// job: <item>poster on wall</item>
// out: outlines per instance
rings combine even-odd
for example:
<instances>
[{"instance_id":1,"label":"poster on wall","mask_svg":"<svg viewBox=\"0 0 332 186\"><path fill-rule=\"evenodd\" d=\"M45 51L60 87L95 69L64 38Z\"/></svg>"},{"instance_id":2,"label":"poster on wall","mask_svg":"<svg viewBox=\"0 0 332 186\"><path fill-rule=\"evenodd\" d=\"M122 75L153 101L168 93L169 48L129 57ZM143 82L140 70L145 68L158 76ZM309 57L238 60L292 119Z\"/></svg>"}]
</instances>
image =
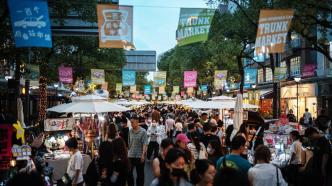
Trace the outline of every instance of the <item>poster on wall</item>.
<instances>
[{"instance_id":1,"label":"poster on wall","mask_svg":"<svg viewBox=\"0 0 332 186\"><path fill-rule=\"evenodd\" d=\"M135 71L123 70L122 73L122 85L125 86L132 86L136 84L136 73Z\"/></svg>"},{"instance_id":2,"label":"poster on wall","mask_svg":"<svg viewBox=\"0 0 332 186\"><path fill-rule=\"evenodd\" d=\"M216 70L214 76L214 85L215 89L222 89L225 84L226 84L227 76L228 71L226 70Z\"/></svg>"},{"instance_id":3,"label":"poster on wall","mask_svg":"<svg viewBox=\"0 0 332 186\"><path fill-rule=\"evenodd\" d=\"M184 71L184 86L185 88L190 87L196 87L197 75L197 71Z\"/></svg>"},{"instance_id":4,"label":"poster on wall","mask_svg":"<svg viewBox=\"0 0 332 186\"><path fill-rule=\"evenodd\" d=\"M257 31L255 46L256 54L263 53L283 53L285 47L287 34L291 25L291 22L293 17L294 11L290 9L279 10L265 9L261 9L260 12L259 23Z\"/></svg>"},{"instance_id":5,"label":"poster on wall","mask_svg":"<svg viewBox=\"0 0 332 186\"><path fill-rule=\"evenodd\" d=\"M71 84L73 81L72 71L72 67L64 67L62 66L58 68L59 81L64 83Z\"/></svg>"},{"instance_id":6,"label":"poster on wall","mask_svg":"<svg viewBox=\"0 0 332 186\"><path fill-rule=\"evenodd\" d=\"M98 4L97 7L98 21L99 43L99 48L119 48L132 49L134 48L133 41L133 6L122 6L124 5L119 6L107 4Z\"/></svg>"},{"instance_id":7,"label":"poster on wall","mask_svg":"<svg viewBox=\"0 0 332 186\"><path fill-rule=\"evenodd\" d=\"M72 130L75 123L75 119L73 118L55 118L53 119L46 119L44 122L44 130L47 131L57 131L68 130Z\"/></svg>"},{"instance_id":8,"label":"poster on wall","mask_svg":"<svg viewBox=\"0 0 332 186\"><path fill-rule=\"evenodd\" d=\"M11 20L12 29L16 47L41 47L52 48L52 39L48 9L47 1L25 0L26 1L18 0L8 0L8 4Z\"/></svg>"},{"instance_id":9,"label":"poster on wall","mask_svg":"<svg viewBox=\"0 0 332 186\"><path fill-rule=\"evenodd\" d=\"M92 83L99 84L103 84L105 81L105 73L103 69L91 69L91 79Z\"/></svg>"},{"instance_id":10,"label":"poster on wall","mask_svg":"<svg viewBox=\"0 0 332 186\"><path fill-rule=\"evenodd\" d=\"M155 88L156 87L166 86L166 82L167 72L165 71L160 71L152 73L154 74L154 78L153 82Z\"/></svg>"},{"instance_id":11,"label":"poster on wall","mask_svg":"<svg viewBox=\"0 0 332 186\"><path fill-rule=\"evenodd\" d=\"M1 124L0 127L0 170L7 170L10 168L10 164L9 163L11 159L12 153L11 155L12 139L12 125L6 124Z\"/></svg>"},{"instance_id":12,"label":"poster on wall","mask_svg":"<svg viewBox=\"0 0 332 186\"><path fill-rule=\"evenodd\" d=\"M176 33L176 39L177 41L179 46L181 46L197 42L206 41L209 33L210 27L215 11L214 9L194 8L182 8L181 7L180 12L178 27Z\"/></svg>"}]
</instances>

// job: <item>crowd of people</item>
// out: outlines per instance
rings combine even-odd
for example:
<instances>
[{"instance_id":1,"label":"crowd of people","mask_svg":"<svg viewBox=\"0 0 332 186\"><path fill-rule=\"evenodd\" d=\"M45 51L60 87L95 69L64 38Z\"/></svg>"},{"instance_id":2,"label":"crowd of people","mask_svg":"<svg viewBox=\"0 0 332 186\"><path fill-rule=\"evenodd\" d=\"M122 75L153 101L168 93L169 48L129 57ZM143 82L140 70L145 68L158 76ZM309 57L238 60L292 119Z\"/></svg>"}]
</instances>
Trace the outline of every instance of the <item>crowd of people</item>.
<instances>
[{"instance_id":1,"label":"crowd of people","mask_svg":"<svg viewBox=\"0 0 332 186\"><path fill-rule=\"evenodd\" d=\"M160 108L147 106L140 109L124 113L117 113L109 116L106 138L100 142L97 155L89 165L85 174L83 176L83 158L77 147L77 139L73 137L66 141L66 145L72 154L67 166L67 173L60 182L65 185L99 185L103 186L114 185L118 186L133 185L142 186L148 184L152 186L185 186L189 185L206 186L218 185L233 186L242 186L250 185L255 186L282 185L320 185L324 186L331 185L332 163L330 142L321 133L318 129L310 127L305 130L305 135L301 136L298 131L291 131L290 136L292 141L291 150L291 158L286 168L281 169L271 163L271 153L270 148L262 144L256 144L253 148L252 139L256 137L247 124L242 124L240 130L232 136L232 126L225 126L217 113L208 114L204 112L200 113L171 106L164 106ZM151 167L155 179L149 184L145 179L145 168L147 161ZM249 150L253 156L253 162L248 161ZM15 185L12 180L8 185Z\"/></svg>"}]
</instances>

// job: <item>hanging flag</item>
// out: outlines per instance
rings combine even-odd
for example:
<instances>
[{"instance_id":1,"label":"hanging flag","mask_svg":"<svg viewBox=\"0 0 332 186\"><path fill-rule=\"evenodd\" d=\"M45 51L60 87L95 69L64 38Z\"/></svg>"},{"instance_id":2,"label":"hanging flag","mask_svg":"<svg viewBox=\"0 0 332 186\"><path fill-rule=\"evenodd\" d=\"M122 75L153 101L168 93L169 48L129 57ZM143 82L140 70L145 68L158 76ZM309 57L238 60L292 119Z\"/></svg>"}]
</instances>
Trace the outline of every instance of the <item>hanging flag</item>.
<instances>
[{"instance_id":1,"label":"hanging flag","mask_svg":"<svg viewBox=\"0 0 332 186\"><path fill-rule=\"evenodd\" d=\"M119 48L132 49L134 48L133 41L133 6L118 6L107 4L98 4L97 7L98 20L99 42L99 48Z\"/></svg>"},{"instance_id":2,"label":"hanging flag","mask_svg":"<svg viewBox=\"0 0 332 186\"><path fill-rule=\"evenodd\" d=\"M50 23L48 9L47 1L25 0L26 1L18 0L8 0L8 6L10 11L11 23L16 47L41 47L52 48L52 39L50 27Z\"/></svg>"},{"instance_id":3,"label":"hanging flag","mask_svg":"<svg viewBox=\"0 0 332 186\"><path fill-rule=\"evenodd\" d=\"M178 86L173 86L173 92L174 94L178 94L180 91L180 87Z\"/></svg>"},{"instance_id":4,"label":"hanging flag","mask_svg":"<svg viewBox=\"0 0 332 186\"><path fill-rule=\"evenodd\" d=\"M251 84L256 84L257 74L257 69L245 69L244 72L244 84L245 84L244 86L248 87L249 85L249 88Z\"/></svg>"},{"instance_id":5,"label":"hanging flag","mask_svg":"<svg viewBox=\"0 0 332 186\"><path fill-rule=\"evenodd\" d=\"M123 86L132 86L136 84L136 72L134 71L123 70L122 73L122 80Z\"/></svg>"},{"instance_id":6,"label":"hanging flag","mask_svg":"<svg viewBox=\"0 0 332 186\"><path fill-rule=\"evenodd\" d=\"M181 8L178 26L176 33L176 39L178 43L179 47L180 46L197 42L206 41L208 38L211 22L212 22L215 11L214 9L192 8Z\"/></svg>"},{"instance_id":7,"label":"hanging flag","mask_svg":"<svg viewBox=\"0 0 332 186\"><path fill-rule=\"evenodd\" d=\"M229 71L225 70L217 70L215 71L214 80L214 86L216 90L224 88L222 87L226 84L227 76L227 72Z\"/></svg>"},{"instance_id":8,"label":"hanging flag","mask_svg":"<svg viewBox=\"0 0 332 186\"><path fill-rule=\"evenodd\" d=\"M116 93L118 94L122 93L122 83L116 83Z\"/></svg>"},{"instance_id":9,"label":"hanging flag","mask_svg":"<svg viewBox=\"0 0 332 186\"><path fill-rule=\"evenodd\" d=\"M196 87L197 75L197 71L184 71L184 87Z\"/></svg>"},{"instance_id":10,"label":"hanging flag","mask_svg":"<svg viewBox=\"0 0 332 186\"><path fill-rule=\"evenodd\" d=\"M92 83L99 84L103 84L105 81L105 73L103 69L91 69L91 79Z\"/></svg>"},{"instance_id":11,"label":"hanging flag","mask_svg":"<svg viewBox=\"0 0 332 186\"><path fill-rule=\"evenodd\" d=\"M276 82L284 80L287 78L287 67L275 67L274 76L274 81Z\"/></svg>"},{"instance_id":12,"label":"hanging flag","mask_svg":"<svg viewBox=\"0 0 332 186\"><path fill-rule=\"evenodd\" d=\"M130 85L130 93L134 94L135 92L136 94L136 85L132 85L131 87Z\"/></svg>"},{"instance_id":13,"label":"hanging flag","mask_svg":"<svg viewBox=\"0 0 332 186\"><path fill-rule=\"evenodd\" d=\"M144 94L146 95L150 95L151 93L151 86L149 85L145 85L144 88Z\"/></svg>"},{"instance_id":14,"label":"hanging flag","mask_svg":"<svg viewBox=\"0 0 332 186\"><path fill-rule=\"evenodd\" d=\"M26 71L25 75L26 74L24 79L29 79L30 81L30 85L33 86L39 86L40 70L38 65L27 64L26 67Z\"/></svg>"},{"instance_id":15,"label":"hanging flag","mask_svg":"<svg viewBox=\"0 0 332 186\"><path fill-rule=\"evenodd\" d=\"M108 82L104 82L101 87L102 90L108 90Z\"/></svg>"},{"instance_id":16,"label":"hanging flag","mask_svg":"<svg viewBox=\"0 0 332 186\"><path fill-rule=\"evenodd\" d=\"M70 84L73 83L72 71L72 67L66 67L60 66L58 69L59 81L61 82Z\"/></svg>"},{"instance_id":17,"label":"hanging flag","mask_svg":"<svg viewBox=\"0 0 332 186\"><path fill-rule=\"evenodd\" d=\"M160 88L159 86L159 94L164 94L165 92L165 86L161 86Z\"/></svg>"},{"instance_id":18,"label":"hanging flag","mask_svg":"<svg viewBox=\"0 0 332 186\"><path fill-rule=\"evenodd\" d=\"M294 11L289 9L287 10L261 10L260 12L259 23L257 31L255 46L256 54L263 53L283 53L287 39L287 35L291 25L291 21L293 17Z\"/></svg>"},{"instance_id":19,"label":"hanging flag","mask_svg":"<svg viewBox=\"0 0 332 186\"><path fill-rule=\"evenodd\" d=\"M154 72L154 87L157 87L166 86L166 79L167 75L166 71L157 71L159 72Z\"/></svg>"},{"instance_id":20,"label":"hanging flag","mask_svg":"<svg viewBox=\"0 0 332 186\"><path fill-rule=\"evenodd\" d=\"M208 86L206 85L202 85L201 84L200 89L202 92L207 92L208 90Z\"/></svg>"},{"instance_id":21,"label":"hanging flag","mask_svg":"<svg viewBox=\"0 0 332 186\"><path fill-rule=\"evenodd\" d=\"M193 87L188 87L187 90L188 95L189 94L193 93L194 90Z\"/></svg>"}]
</instances>

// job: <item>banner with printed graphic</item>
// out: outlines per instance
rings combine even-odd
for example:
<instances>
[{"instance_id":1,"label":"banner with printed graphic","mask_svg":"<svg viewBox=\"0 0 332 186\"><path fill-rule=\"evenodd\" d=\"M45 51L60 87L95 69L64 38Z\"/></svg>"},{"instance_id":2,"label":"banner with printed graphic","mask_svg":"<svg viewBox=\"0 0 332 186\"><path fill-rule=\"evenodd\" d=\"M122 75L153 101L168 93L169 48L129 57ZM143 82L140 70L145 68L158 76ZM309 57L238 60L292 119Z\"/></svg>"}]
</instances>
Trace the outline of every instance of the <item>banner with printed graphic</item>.
<instances>
[{"instance_id":1,"label":"banner with printed graphic","mask_svg":"<svg viewBox=\"0 0 332 186\"><path fill-rule=\"evenodd\" d=\"M201 84L200 89L202 92L207 92L208 90L208 86L206 85L202 85Z\"/></svg>"},{"instance_id":2,"label":"banner with printed graphic","mask_svg":"<svg viewBox=\"0 0 332 186\"><path fill-rule=\"evenodd\" d=\"M99 48L119 48L132 49L134 48L133 41L133 6L119 6L107 4L98 4L97 7L98 20L99 42Z\"/></svg>"},{"instance_id":3,"label":"banner with printed graphic","mask_svg":"<svg viewBox=\"0 0 332 186\"><path fill-rule=\"evenodd\" d=\"M122 93L122 83L116 83L116 93L118 94Z\"/></svg>"},{"instance_id":4,"label":"banner with printed graphic","mask_svg":"<svg viewBox=\"0 0 332 186\"><path fill-rule=\"evenodd\" d=\"M185 89L187 87L196 87L197 75L197 71L184 71L184 85Z\"/></svg>"},{"instance_id":5,"label":"banner with printed graphic","mask_svg":"<svg viewBox=\"0 0 332 186\"><path fill-rule=\"evenodd\" d=\"M245 69L244 72L244 83L246 87L246 85L249 86L252 84L256 84L257 74L257 69Z\"/></svg>"},{"instance_id":6,"label":"banner with printed graphic","mask_svg":"<svg viewBox=\"0 0 332 186\"><path fill-rule=\"evenodd\" d=\"M164 94L165 92L165 86L161 86L160 88L159 86L159 94Z\"/></svg>"},{"instance_id":7,"label":"banner with printed graphic","mask_svg":"<svg viewBox=\"0 0 332 186\"><path fill-rule=\"evenodd\" d=\"M103 69L91 69L91 79L92 83L99 84L103 84L105 81L105 73Z\"/></svg>"},{"instance_id":8,"label":"banner with printed graphic","mask_svg":"<svg viewBox=\"0 0 332 186\"><path fill-rule=\"evenodd\" d=\"M274 76L274 80L275 82L285 80L287 77L287 67L275 67Z\"/></svg>"},{"instance_id":9,"label":"banner with printed graphic","mask_svg":"<svg viewBox=\"0 0 332 186\"><path fill-rule=\"evenodd\" d=\"M215 11L214 9L192 8L181 8L178 26L176 33L176 39L178 43L179 47L180 46L197 42L205 41L207 40L210 27Z\"/></svg>"},{"instance_id":10,"label":"banner with printed graphic","mask_svg":"<svg viewBox=\"0 0 332 186\"><path fill-rule=\"evenodd\" d=\"M315 76L315 74L317 66L316 64L305 64L303 70L301 74L303 78L311 77Z\"/></svg>"},{"instance_id":11,"label":"banner with printed graphic","mask_svg":"<svg viewBox=\"0 0 332 186\"><path fill-rule=\"evenodd\" d=\"M173 92L174 94L178 94L180 91L180 87L178 86L173 86Z\"/></svg>"},{"instance_id":12,"label":"banner with printed graphic","mask_svg":"<svg viewBox=\"0 0 332 186\"><path fill-rule=\"evenodd\" d=\"M146 95L150 95L151 93L151 86L149 85L145 85L144 88L144 94Z\"/></svg>"},{"instance_id":13,"label":"banner with printed graphic","mask_svg":"<svg viewBox=\"0 0 332 186\"><path fill-rule=\"evenodd\" d=\"M72 71L72 67L59 67L58 69L59 81L65 83L71 84L73 81Z\"/></svg>"},{"instance_id":14,"label":"banner with printed graphic","mask_svg":"<svg viewBox=\"0 0 332 186\"><path fill-rule=\"evenodd\" d=\"M222 89L223 87L226 83L227 79L227 75L228 71L226 70L217 70L215 71L214 80L214 85L215 89Z\"/></svg>"},{"instance_id":15,"label":"banner with printed graphic","mask_svg":"<svg viewBox=\"0 0 332 186\"><path fill-rule=\"evenodd\" d=\"M283 53L285 47L287 34L289 30L294 13L294 11L289 9L290 10L261 10L260 12L259 23L257 31L255 46L256 52L257 54L262 53Z\"/></svg>"},{"instance_id":16,"label":"banner with printed graphic","mask_svg":"<svg viewBox=\"0 0 332 186\"><path fill-rule=\"evenodd\" d=\"M130 85L130 93L134 94L135 92L136 94L136 85L132 85L131 87Z\"/></svg>"},{"instance_id":17,"label":"banner with printed graphic","mask_svg":"<svg viewBox=\"0 0 332 186\"><path fill-rule=\"evenodd\" d=\"M8 0L8 6L10 11L11 23L16 47L41 47L52 48L52 40L49 17L47 1L25 0L26 1L18 0Z\"/></svg>"},{"instance_id":18,"label":"banner with printed graphic","mask_svg":"<svg viewBox=\"0 0 332 186\"><path fill-rule=\"evenodd\" d=\"M134 71L123 70L122 73L122 82L123 86L132 86L136 84L136 72Z\"/></svg>"},{"instance_id":19,"label":"banner with printed graphic","mask_svg":"<svg viewBox=\"0 0 332 186\"><path fill-rule=\"evenodd\" d=\"M154 87L157 87L166 86L166 82L167 72L165 71L157 71L159 72L154 72Z\"/></svg>"},{"instance_id":20,"label":"banner with printed graphic","mask_svg":"<svg viewBox=\"0 0 332 186\"><path fill-rule=\"evenodd\" d=\"M192 94L194 91L193 87L188 87L187 89L187 93L190 94Z\"/></svg>"},{"instance_id":21,"label":"banner with printed graphic","mask_svg":"<svg viewBox=\"0 0 332 186\"><path fill-rule=\"evenodd\" d=\"M68 130L72 130L75 123L75 119L73 118L57 118L53 119L46 119L44 122L44 131L55 131Z\"/></svg>"}]
</instances>

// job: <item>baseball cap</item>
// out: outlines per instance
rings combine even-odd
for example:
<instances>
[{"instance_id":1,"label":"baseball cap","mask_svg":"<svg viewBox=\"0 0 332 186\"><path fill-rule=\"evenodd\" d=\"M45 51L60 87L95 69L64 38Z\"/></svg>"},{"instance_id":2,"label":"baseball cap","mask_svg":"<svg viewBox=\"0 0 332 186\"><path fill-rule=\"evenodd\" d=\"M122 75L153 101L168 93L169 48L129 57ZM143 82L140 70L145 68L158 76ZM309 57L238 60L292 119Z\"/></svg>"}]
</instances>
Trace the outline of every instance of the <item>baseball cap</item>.
<instances>
[{"instance_id":1,"label":"baseball cap","mask_svg":"<svg viewBox=\"0 0 332 186\"><path fill-rule=\"evenodd\" d=\"M176 136L176 140L179 141L186 143L190 142L190 141L186 135L184 134L179 134Z\"/></svg>"}]
</instances>

